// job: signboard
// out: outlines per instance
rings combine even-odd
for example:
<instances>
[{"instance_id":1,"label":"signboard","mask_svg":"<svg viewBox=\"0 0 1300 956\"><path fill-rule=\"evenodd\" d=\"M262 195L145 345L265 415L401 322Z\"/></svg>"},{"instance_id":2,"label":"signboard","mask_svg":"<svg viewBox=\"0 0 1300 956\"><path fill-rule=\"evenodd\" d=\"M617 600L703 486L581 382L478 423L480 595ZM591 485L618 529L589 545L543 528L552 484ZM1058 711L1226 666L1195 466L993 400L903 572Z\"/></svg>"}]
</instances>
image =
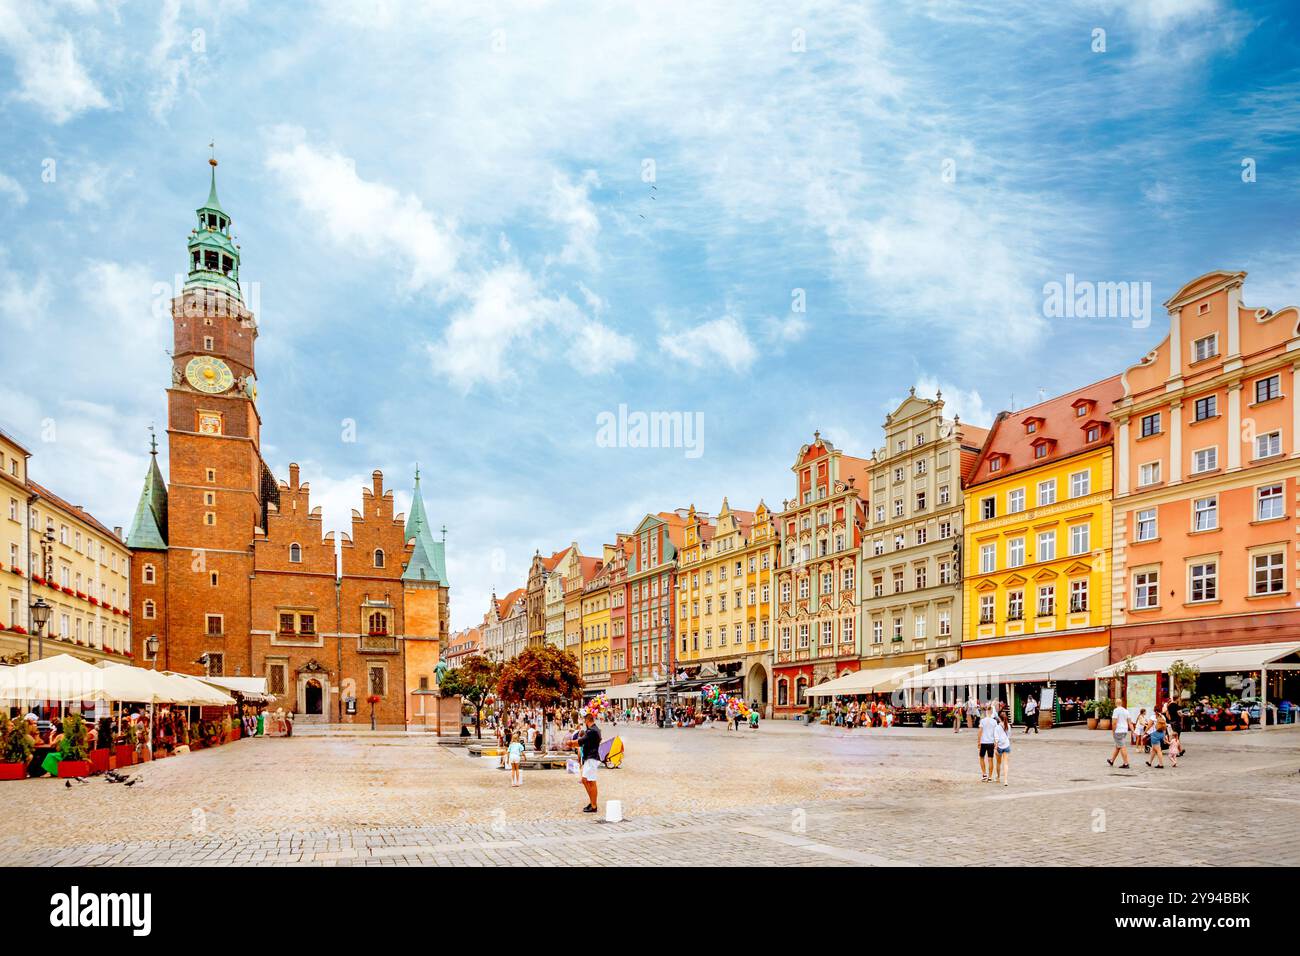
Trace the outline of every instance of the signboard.
<instances>
[{"instance_id":1,"label":"signboard","mask_svg":"<svg viewBox=\"0 0 1300 956\"><path fill-rule=\"evenodd\" d=\"M1137 713L1140 709L1145 708L1151 713L1156 709L1158 680L1158 673L1131 673L1126 676L1125 701L1128 710L1133 713Z\"/></svg>"},{"instance_id":2,"label":"signboard","mask_svg":"<svg viewBox=\"0 0 1300 956\"><path fill-rule=\"evenodd\" d=\"M1039 708L1039 713L1052 713L1054 707L1055 689L1052 687L1045 687L1040 691Z\"/></svg>"},{"instance_id":3,"label":"signboard","mask_svg":"<svg viewBox=\"0 0 1300 956\"><path fill-rule=\"evenodd\" d=\"M350 696L345 699L345 713L349 715L357 715L357 698Z\"/></svg>"}]
</instances>

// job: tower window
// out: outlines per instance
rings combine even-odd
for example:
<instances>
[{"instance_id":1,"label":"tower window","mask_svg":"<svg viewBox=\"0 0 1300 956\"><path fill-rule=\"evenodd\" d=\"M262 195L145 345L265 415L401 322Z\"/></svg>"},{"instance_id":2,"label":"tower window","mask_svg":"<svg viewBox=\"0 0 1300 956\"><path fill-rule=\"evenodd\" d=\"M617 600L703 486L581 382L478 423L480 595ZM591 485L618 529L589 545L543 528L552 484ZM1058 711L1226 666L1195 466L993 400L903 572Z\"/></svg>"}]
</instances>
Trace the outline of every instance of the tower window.
<instances>
[{"instance_id":1,"label":"tower window","mask_svg":"<svg viewBox=\"0 0 1300 956\"><path fill-rule=\"evenodd\" d=\"M206 471L206 481L210 483L215 482L216 478L216 470L212 468L208 468Z\"/></svg>"},{"instance_id":2,"label":"tower window","mask_svg":"<svg viewBox=\"0 0 1300 956\"><path fill-rule=\"evenodd\" d=\"M375 549L373 557L373 563L375 568L385 568L385 555L383 549Z\"/></svg>"},{"instance_id":3,"label":"tower window","mask_svg":"<svg viewBox=\"0 0 1300 956\"><path fill-rule=\"evenodd\" d=\"M221 259L222 263L222 269L223 273L228 274L230 273L232 266L232 261L229 256L223 255Z\"/></svg>"},{"instance_id":4,"label":"tower window","mask_svg":"<svg viewBox=\"0 0 1300 956\"><path fill-rule=\"evenodd\" d=\"M291 563L301 563L302 559L302 553L301 546L296 543L290 544L289 555L289 559Z\"/></svg>"},{"instance_id":5,"label":"tower window","mask_svg":"<svg viewBox=\"0 0 1300 956\"><path fill-rule=\"evenodd\" d=\"M205 512L205 524L209 526L214 526L216 522L216 517L215 512Z\"/></svg>"},{"instance_id":6,"label":"tower window","mask_svg":"<svg viewBox=\"0 0 1300 956\"><path fill-rule=\"evenodd\" d=\"M214 338L211 336L205 336L203 340L203 346L206 351L212 351L214 348Z\"/></svg>"},{"instance_id":7,"label":"tower window","mask_svg":"<svg viewBox=\"0 0 1300 956\"><path fill-rule=\"evenodd\" d=\"M218 271L220 256L216 251L204 251L204 268L213 271Z\"/></svg>"},{"instance_id":8,"label":"tower window","mask_svg":"<svg viewBox=\"0 0 1300 956\"><path fill-rule=\"evenodd\" d=\"M155 583L155 566L150 563L143 565L143 574L142 579L144 583Z\"/></svg>"}]
</instances>

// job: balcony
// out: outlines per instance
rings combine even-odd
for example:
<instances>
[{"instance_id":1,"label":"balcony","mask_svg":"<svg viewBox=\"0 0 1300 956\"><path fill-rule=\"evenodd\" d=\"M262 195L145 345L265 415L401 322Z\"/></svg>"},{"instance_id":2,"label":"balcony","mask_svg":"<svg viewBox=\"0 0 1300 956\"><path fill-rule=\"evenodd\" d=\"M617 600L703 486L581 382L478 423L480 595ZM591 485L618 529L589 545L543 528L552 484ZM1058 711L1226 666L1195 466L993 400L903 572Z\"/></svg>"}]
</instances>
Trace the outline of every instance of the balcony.
<instances>
[{"instance_id":1,"label":"balcony","mask_svg":"<svg viewBox=\"0 0 1300 956\"><path fill-rule=\"evenodd\" d=\"M376 632L361 635L359 639L359 651L367 653L389 653L396 654L399 650L397 637L384 632Z\"/></svg>"}]
</instances>

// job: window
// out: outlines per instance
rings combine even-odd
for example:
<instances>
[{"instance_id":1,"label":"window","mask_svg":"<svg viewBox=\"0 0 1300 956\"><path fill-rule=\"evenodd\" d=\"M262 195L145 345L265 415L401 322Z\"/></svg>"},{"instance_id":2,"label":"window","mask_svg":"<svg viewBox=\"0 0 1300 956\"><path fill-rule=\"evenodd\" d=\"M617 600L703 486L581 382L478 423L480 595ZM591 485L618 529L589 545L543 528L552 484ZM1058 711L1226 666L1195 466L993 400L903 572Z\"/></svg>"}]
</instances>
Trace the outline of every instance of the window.
<instances>
[{"instance_id":1,"label":"window","mask_svg":"<svg viewBox=\"0 0 1300 956\"><path fill-rule=\"evenodd\" d=\"M1218 353L1217 342L1217 332L1210 335L1197 339L1193 343L1193 362L1199 362L1204 361L1217 355Z\"/></svg>"},{"instance_id":2,"label":"window","mask_svg":"<svg viewBox=\"0 0 1300 956\"><path fill-rule=\"evenodd\" d=\"M284 635L290 635L295 633L295 617L293 613L289 612L283 612L279 614L279 632Z\"/></svg>"},{"instance_id":3,"label":"window","mask_svg":"<svg viewBox=\"0 0 1300 956\"><path fill-rule=\"evenodd\" d=\"M894 500L893 511L893 517L900 517L904 515L904 503L902 497Z\"/></svg>"},{"instance_id":4,"label":"window","mask_svg":"<svg viewBox=\"0 0 1300 956\"><path fill-rule=\"evenodd\" d=\"M1008 539L1007 548L1007 566L1010 568L1016 568L1022 566L1025 562L1025 539L1022 537Z\"/></svg>"},{"instance_id":5,"label":"window","mask_svg":"<svg viewBox=\"0 0 1300 956\"><path fill-rule=\"evenodd\" d=\"M268 677L268 691L271 695L280 696L285 693L286 682L287 664L283 663L269 663L267 667Z\"/></svg>"},{"instance_id":6,"label":"window","mask_svg":"<svg viewBox=\"0 0 1300 956\"><path fill-rule=\"evenodd\" d=\"M1265 554L1252 555L1253 595L1279 594L1284 592L1284 552L1278 551Z\"/></svg>"},{"instance_id":7,"label":"window","mask_svg":"<svg viewBox=\"0 0 1300 956\"><path fill-rule=\"evenodd\" d=\"M224 654L217 652L208 652L206 656L208 657L207 670L207 676L224 676Z\"/></svg>"},{"instance_id":8,"label":"window","mask_svg":"<svg viewBox=\"0 0 1300 956\"><path fill-rule=\"evenodd\" d=\"M1155 540L1158 535L1157 508L1142 509L1137 513L1136 524L1136 540L1142 542Z\"/></svg>"},{"instance_id":9,"label":"window","mask_svg":"<svg viewBox=\"0 0 1300 956\"><path fill-rule=\"evenodd\" d=\"M809 596L810 586L808 577L804 577L799 580L798 591L798 595L801 600L806 600Z\"/></svg>"},{"instance_id":10,"label":"window","mask_svg":"<svg viewBox=\"0 0 1300 956\"><path fill-rule=\"evenodd\" d=\"M1279 430L1255 436L1254 452L1255 459L1260 459L1275 456L1281 454L1281 434Z\"/></svg>"},{"instance_id":11,"label":"window","mask_svg":"<svg viewBox=\"0 0 1300 956\"><path fill-rule=\"evenodd\" d=\"M828 620L821 623L821 643L824 647L833 644L833 622Z\"/></svg>"},{"instance_id":12,"label":"window","mask_svg":"<svg viewBox=\"0 0 1300 956\"><path fill-rule=\"evenodd\" d=\"M1018 489L1014 489L1008 492L1008 514L1018 513L1025 510L1025 490L1022 488Z\"/></svg>"},{"instance_id":13,"label":"window","mask_svg":"<svg viewBox=\"0 0 1300 956\"><path fill-rule=\"evenodd\" d=\"M381 696L385 696L386 692L386 669L380 665L372 665L368 667L368 682L370 694Z\"/></svg>"},{"instance_id":14,"label":"window","mask_svg":"<svg viewBox=\"0 0 1300 956\"><path fill-rule=\"evenodd\" d=\"M1134 608L1139 610L1146 609L1153 609L1159 607L1159 572L1154 570L1136 572L1133 576L1134 592Z\"/></svg>"},{"instance_id":15,"label":"window","mask_svg":"<svg viewBox=\"0 0 1300 956\"><path fill-rule=\"evenodd\" d=\"M951 611L947 610L939 610L939 635L944 637L951 635Z\"/></svg>"},{"instance_id":16,"label":"window","mask_svg":"<svg viewBox=\"0 0 1300 956\"><path fill-rule=\"evenodd\" d=\"M1080 497L1090 494L1090 471L1080 471L1070 475L1070 497Z\"/></svg>"},{"instance_id":17,"label":"window","mask_svg":"<svg viewBox=\"0 0 1300 956\"><path fill-rule=\"evenodd\" d=\"M1033 434L1037 432L1037 421L1029 421L1026 427L1027 434Z\"/></svg>"},{"instance_id":18,"label":"window","mask_svg":"<svg viewBox=\"0 0 1300 956\"><path fill-rule=\"evenodd\" d=\"M1217 515L1217 495L1193 500L1193 531L1210 531L1218 528Z\"/></svg>"},{"instance_id":19,"label":"window","mask_svg":"<svg viewBox=\"0 0 1300 956\"><path fill-rule=\"evenodd\" d=\"M990 459L989 464L989 472L996 472L1000 471L1001 463L1001 459L996 457Z\"/></svg>"},{"instance_id":20,"label":"window","mask_svg":"<svg viewBox=\"0 0 1300 956\"><path fill-rule=\"evenodd\" d=\"M205 524L208 526L214 526L216 522L216 516L215 512L205 512Z\"/></svg>"},{"instance_id":21,"label":"window","mask_svg":"<svg viewBox=\"0 0 1300 956\"><path fill-rule=\"evenodd\" d=\"M947 539L953 536L953 526L951 521L947 520L940 522L939 535L940 539Z\"/></svg>"},{"instance_id":22,"label":"window","mask_svg":"<svg viewBox=\"0 0 1300 956\"><path fill-rule=\"evenodd\" d=\"M1052 530L1040 532L1037 537L1037 560L1041 562L1054 560L1056 556L1056 530Z\"/></svg>"},{"instance_id":23,"label":"window","mask_svg":"<svg viewBox=\"0 0 1300 956\"><path fill-rule=\"evenodd\" d=\"M147 563L143 566L142 573L142 579L144 583L151 584L156 582L156 573L155 566L151 563Z\"/></svg>"},{"instance_id":24,"label":"window","mask_svg":"<svg viewBox=\"0 0 1300 956\"><path fill-rule=\"evenodd\" d=\"M949 504L951 497L949 485L941 485L938 490L938 501L941 506Z\"/></svg>"},{"instance_id":25,"label":"window","mask_svg":"<svg viewBox=\"0 0 1300 956\"><path fill-rule=\"evenodd\" d=\"M1150 437L1161 433L1161 413L1158 412L1146 415L1141 418L1140 429L1141 437Z\"/></svg>"},{"instance_id":26,"label":"window","mask_svg":"<svg viewBox=\"0 0 1300 956\"><path fill-rule=\"evenodd\" d=\"M1090 443L1098 441L1101 435L1101 431L1099 426L1091 426L1086 431L1086 441Z\"/></svg>"},{"instance_id":27,"label":"window","mask_svg":"<svg viewBox=\"0 0 1300 956\"><path fill-rule=\"evenodd\" d=\"M900 570L893 572L892 578L893 582L893 593L903 593L905 587L904 576L904 572Z\"/></svg>"},{"instance_id":28,"label":"window","mask_svg":"<svg viewBox=\"0 0 1300 956\"><path fill-rule=\"evenodd\" d=\"M796 681L796 706L804 706L806 703L806 693L808 685L808 680L804 677L799 677Z\"/></svg>"},{"instance_id":29,"label":"window","mask_svg":"<svg viewBox=\"0 0 1300 956\"><path fill-rule=\"evenodd\" d=\"M375 549L373 556L373 564L375 568L385 568L385 555L383 549Z\"/></svg>"},{"instance_id":30,"label":"window","mask_svg":"<svg viewBox=\"0 0 1300 956\"><path fill-rule=\"evenodd\" d=\"M1070 588L1069 607L1070 613L1080 613L1088 611L1088 597L1089 583L1087 579L1080 579L1070 581Z\"/></svg>"},{"instance_id":31,"label":"window","mask_svg":"<svg viewBox=\"0 0 1300 956\"><path fill-rule=\"evenodd\" d=\"M1217 416L1217 395L1210 395L1195 400L1194 407L1194 421L1200 421L1215 417Z\"/></svg>"},{"instance_id":32,"label":"window","mask_svg":"<svg viewBox=\"0 0 1300 956\"><path fill-rule=\"evenodd\" d=\"M206 631L207 636L220 637L223 633L223 616L219 614L210 614L205 617L206 623Z\"/></svg>"},{"instance_id":33,"label":"window","mask_svg":"<svg viewBox=\"0 0 1300 956\"><path fill-rule=\"evenodd\" d=\"M1042 585L1038 588L1037 611L1037 617L1051 617L1055 615L1055 585Z\"/></svg>"},{"instance_id":34,"label":"window","mask_svg":"<svg viewBox=\"0 0 1300 956\"><path fill-rule=\"evenodd\" d=\"M883 643L883 620L875 619L872 623L872 643L879 644Z\"/></svg>"},{"instance_id":35,"label":"window","mask_svg":"<svg viewBox=\"0 0 1300 956\"><path fill-rule=\"evenodd\" d=\"M996 498L991 496L981 499L981 519L986 520L996 517Z\"/></svg>"},{"instance_id":36,"label":"window","mask_svg":"<svg viewBox=\"0 0 1300 956\"><path fill-rule=\"evenodd\" d=\"M788 706L788 681L784 679L777 681L777 702L778 706Z\"/></svg>"},{"instance_id":37,"label":"window","mask_svg":"<svg viewBox=\"0 0 1300 956\"><path fill-rule=\"evenodd\" d=\"M940 584L945 585L949 585L954 583L953 577L952 564L946 560L941 560L938 562L939 578Z\"/></svg>"},{"instance_id":38,"label":"window","mask_svg":"<svg viewBox=\"0 0 1300 956\"><path fill-rule=\"evenodd\" d=\"M1024 608L1024 594L1023 590L1013 590L1008 592L1007 599L1007 621L1019 621L1023 620Z\"/></svg>"},{"instance_id":39,"label":"window","mask_svg":"<svg viewBox=\"0 0 1300 956\"><path fill-rule=\"evenodd\" d=\"M928 570L926 565L917 565L914 569L914 578L915 588L919 590L927 587Z\"/></svg>"},{"instance_id":40,"label":"window","mask_svg":"<svg viewBox=\"0 0 1300 956\"><path fill-rule=\"evenodd\" d=\"M1255 402L1260 403L1269 401L1281 397L1280 384L1280 375L1276 374L1259 380L1255 384Z\"/></svg>"},{"instance_id":41,"label":"window","mask_svg":"<svg viewBox=\"0 0 1300 956\"><path fill-rule=\"evenodd\" d=\"M387 615L382 612L372 612L369 616L368 620L369 634L375 636L388 635Z\"/></svg>"},{"instance_id":42,"label":"window","mask_svg":"<svg viewBox=\"0 0 1300 956\"><path fill-rule=\"evenodd\" d=\"M1264 521L1284 517L1283 485L1277 484L1262 487L1257 490L1257 513L1256 520Z\"/></svg>"},{"instance_id":43,"label":"window","mask_svg":"<svg viewBox=\"0 0 1300 956\"><path fill-rule=\"evenodd\" d=\"M1212 471L1217 468L1217 446L1213 446L1208 448L1197 450L1193 452L1193 465L1192 469L1193 473L1202 473Z\"/></svg>"},{"instance_id":44,"label":"window","mask_svg":"<svg viewBox=\"0 0 1300 956\"><path fill-rule=\"evenodd\" d=\"M1070 552L1071 556L1086 554L1090 548L1090 526L1086 524L1071 526L1069 530Z\"/></svg>"},{"instance_id":45,"label":"window","mask_svg":"<svg viewBox=\"0 0 1300 956\"><path fill-rule=\"evenodd\" d=\"M1056 503L1056 483L1055 479L1048 479L1038 483L1037 492L1037 500L1039 506L1050 505Z\"/></svg>"},{"instance_id":46,"label":"window","mask_svg":"<svg viewBox=\"0 0 1300 956\"><path fill-rule=\"evenodd\" d=\"M1147 486L1156 484L1161 481L1161 460L1141 464L1139 468L1139 486Z\"/></svg>"},{"instance_id":47,"label":"window","mask_svg":"<svg viewBox=\"0 0 1300 956\"><path fill-rule=\"evenodd\" d=\"M289 551L289 559L290 563L301 563L302 559L302 551L301 546L297 543L291 543Z\"/></svg>"},{"instance_id":48,"label":"window","mask_svg":"<svg viewBox=\"0 0 1300 956\"><path fill-rule=\"evenodd\" d=\"M926 543L927 539L927 529L923 526L916 529L915 534L915 543L918 545L922 545Z\"/></svg>"},{"instance_id":49,"label":"window","mask_svg":"<svg viewBox=\"0 0 1300 956\"><path fill-rule=\"evenodd\" d=\"M1212 601L1217 600L1217 562L1210 561L1191 564L1189 570L1189 601L1193 602Z\"/></svg>"},{"instance_id":50,"label":"window","mask_svg":"<svg viewBox=\"0 0 1300 956\"><path fill-rule=\"evenodd\" d=\"M1034 447L1035 459L1041 459L1046 458L1049 452L1050 448L1048 443L1045 441Z\"/></svg>"},{"instance_id":51,"label":"window","mask_svg":"<svg viewBox=\"0 0 1300 956\"><path fill-rule=\"evenodd\" d=\"M985 594L980 596L979 603L979 624L989 624L993 623L995 618L994 609L994 596L990 594Z\"/></svg>"},{"instance_id":52,"label":"window","mask_svg":"<svg viewBox=\"0 0 1300 956\"><path fill-rule=\"evenodd\" d=\"M146 600L143 605L143 615L145 619L151 620L156 618L156 604L151 600Z\"/></svg>"},{"instance_id":53,"label":"window","mask_svg":"<svg viewBox=\"0 0 1300 956\"><path fill-rule=\"evenodd\" d=\"M992 573L996 568L996 545L992 543L980 545L980 573Z\"/></svg>"},{"instance_id":54,"label":"window","mask_svg":"<svg viewBox=\"0 0 1300 956\"><path fill-rule=\"evenodd\" d=\"M927 618L922 614L916 614L914 617L914 639L923 641L927 636Z\"/></svg>"},{"instance_id":55,"label":"window","mask_svg":"<svg viewBox=\"0 0 1300 956\"><path fill-rule=\"evenodd\" d=\"M922 511L926 510L927 504L927 497L926 492L922 491L916 493L916 511Z\"/></svg>"},{"instance_id":56,"label":"window","mask_svg":"<svg viewBox=\"0 0 1300 956\"><path fill-rule=\"evenodd\" d=\"M809 647L809 626L807 623L799 624L798 641L798 648L805 649Z\"/></svg>"}]
</instances>

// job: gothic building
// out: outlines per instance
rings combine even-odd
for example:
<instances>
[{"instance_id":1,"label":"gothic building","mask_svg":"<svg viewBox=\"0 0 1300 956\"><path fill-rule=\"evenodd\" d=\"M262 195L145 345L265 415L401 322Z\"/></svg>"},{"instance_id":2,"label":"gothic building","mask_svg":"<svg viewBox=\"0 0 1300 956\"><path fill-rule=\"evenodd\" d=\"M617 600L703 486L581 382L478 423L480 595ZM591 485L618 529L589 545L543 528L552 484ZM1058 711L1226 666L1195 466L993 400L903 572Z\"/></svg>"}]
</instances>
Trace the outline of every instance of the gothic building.
<instances>
[{"instance_id":1,"label":"gothic building","mask_svg":"<svg viewBox=\"0 0 1300 956\"><path fill-rule=\"evenodd\" d=\"M186 673L233 676L264 676L277 704L309 720L367 719L372 695L378 720L384 724L423 723L440 647L448 633L448 587L443 540L436 540L424 509L417 469L410 516L395 514L393 494L377 470L352 514L351 534L323 533L321 511L310 503L310 487L291 463L288 482L276 479L261 454L255 365L256 319L246 306L239 286L240 248L232 239L231 221L217 197L213 159L211 189L188 238L189 270L182 292L172 302L174 337L172 377L166 390L168 474L165 481L154 449L127 544L134 552L130 607L140 638L158 637L158 668Z\"/></svg>"}]
</instances>

